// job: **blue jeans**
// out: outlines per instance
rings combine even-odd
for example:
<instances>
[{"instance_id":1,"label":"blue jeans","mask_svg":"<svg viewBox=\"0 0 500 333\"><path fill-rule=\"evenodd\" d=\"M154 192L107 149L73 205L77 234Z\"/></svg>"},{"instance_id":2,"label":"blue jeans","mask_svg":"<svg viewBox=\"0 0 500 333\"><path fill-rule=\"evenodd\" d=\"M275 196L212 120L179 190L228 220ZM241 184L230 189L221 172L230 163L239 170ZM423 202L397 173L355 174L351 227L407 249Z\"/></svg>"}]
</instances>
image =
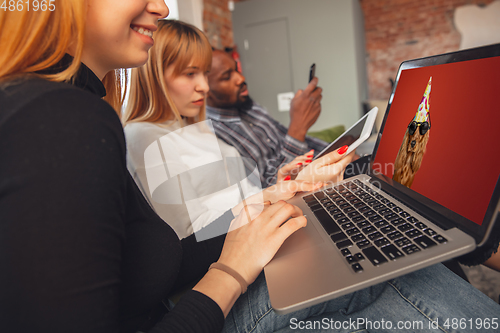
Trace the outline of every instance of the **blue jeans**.
<instances>
[{"instance_id":1,"label":"blue jeans","mask_svg":"<svg viewBox=\"0 0 500 333\"><path fill-rule=\"evenodd\" d=\"M500 332L500 306L471 285L442 265L438 264L342 297L286 315L279 315L274 312L270 304L265 279L263 274L249 287L247 292L239 298L227 318L223 332L230 333L252 332L256 333L271 332L477 332Z\"/></svg>"}]
</instances>

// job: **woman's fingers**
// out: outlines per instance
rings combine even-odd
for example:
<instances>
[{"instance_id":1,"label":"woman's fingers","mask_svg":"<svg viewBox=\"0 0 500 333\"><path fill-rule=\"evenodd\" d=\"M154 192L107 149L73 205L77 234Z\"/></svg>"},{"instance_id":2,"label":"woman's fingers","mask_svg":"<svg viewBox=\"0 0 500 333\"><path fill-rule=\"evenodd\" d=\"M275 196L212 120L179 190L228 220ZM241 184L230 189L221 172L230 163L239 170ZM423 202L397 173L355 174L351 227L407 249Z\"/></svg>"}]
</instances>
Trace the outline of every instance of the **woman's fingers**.
<instances>
[{"instance_id":1,"label":"woman's fingers","mask_svg":"<svg viewBox=\"0 0 500 333\"><path fill-rule=\"evenodd\" d=\"M268 201L260 204L255 204L247 205L243 208L241 214L234 220L239 220L240 226L248 223L248 220L252 221L258 219L267 219L271 218L280 210L292 209L290 208L296 206L289 204L282 200L272 204ZM298 211L293 212L294 216L299 216L303 212L297 207Z\"/></svg>"},{"instance_id":2,"label":"woman's fingers","mask_svg":"<svg viewBox=\"0 0 500 333\"><path fill-rule=\"evenodd\" d=\"M313 183L308 181L300 180L295 180L287 183L281 186L286 186L285 190L290 193L294 194L298 192L307 192L312 191L321 187L324 185L322 182Z\"/></svg>"},{"instance_id":3,"label":"woman's fingers","mask_svg":"<svg viewBox=\"0 0 500 333\"><path fill-rule=\"evenodd\" d=\"M232 221L228 232L230 232L245 226L250 223L267 225L269 223L263 221L275 221L272 225L278 224L278 226L292 216L294 217L302 214L301 209L295 210L294 206L283 201L279 201L273 205L268 202L260 204L245 205L238 216Z\"/></svg>"},{"instance_id":4,"label":"woman's fingers","mask_svg":"<svg viewBox=\"0 0 500 333\"><path fill-rule=\"evenodd\" d=\"M228 233L224 245L219 261L234 269L244 277L247 282L252 282L261 271L264 266L271 260L282 244L285 239L298 229L306 225L306 220L302 215L302 211L297 207L284 201L280 201L272 205L267 204L255 219L249 223L245 223L245 217L239 216L233 222L234 226L242 224L239 228ZM252 216L260 211L258 205L249 205L246 210L248 216Z\"/></svg>"},{"instance_id":5,"label":"woman's fingers","mask_svg":"<svg viewBox=\"0 0 500 333\"><path fill-rule=\"evenodd\" d=\"M307 224L307 219L304 215L296 217L290 219L281 225L276 232L275 236L277 241L281 244L290 236L295 232L300 229L306 226Z\"/></svg>"},{"instance_id":6,"label":"woman's fingers","mask_svg":"<svg viewBox=\"0 0 500 333\"><path fill-rule=\"evenodd\" d=\"M319 164L323 166L325 165L329 165L337 162L340 161L345 154L348 148L348 146L344 146L340 148L321 157L315 161L316 163L314 164Z\"/></svg>"},{"instance_id":7,"label":"woman's fingers","mask_svg":"<svg viewBox=\"0 0 500 333\"><path fill-rule=\"evenodd\" d=\"M294 180L292 181L286 181L278 183L264 190L264 199L272 202L276 202L280 200L287 200L291 198L298 192L307 192L314 191L325 185L321 182L312 183L308 181L300 180Z\"/></svg>"},{"instance_id":8,"label":"woman's fingers","mask_svg":"<svg viewBox=\"0 0 500 333\"><path fill-rule=\"evenodd\" d=\"M239 214L231 223L229 230L229 232L235 230L244 226L254 220L258 217L267 209L272 205L269 201L265 201L267 202L247 205L244 205Z\"/></svg>"},{"instance_id":9,"label":"woman's fingers","mask_svg":"<svg viewBox=\"0 0 500 333\"><path fill-rule=\"evenodd\" d=\"M345 156L341 156L339 161L338 159L334 164L337 165L341 166L344 168L351 162L355 154L355 152L351 152L349 155Z\"/></svg>"},{"instance_id":10,"label":"woman's fingers","mask_svg":"<svg viewBox=\"0 0 500 333\"><path fill-rule=\"evenodd\" d=\"M341 162L345 164L344 167L344 168L350 163L354 160L357 155L355 154L355 150L348 155L344 157L341 161Z\"/></svg>"},{"instance_id":11,"label":"woman's fingers","mask_svg":"<svg viewBox=\"0 0 500 333\"><path fill-rule=\"evenodd\" d=\"M275 209L268 211L271 213L269 222L265 223L270 227L274 228L278 228L285 222L289 219L292 218L298 217L303 215L302 210L296 206L289 203L282 201L280 201L273 205Z\"/></svg>"},{"instance_id":12,"label":"woman's fingers","mask_svg":"<svg viewBox=\"0 0 500 333\"><path fill-rule=\"evenodd\" d=\"M273 204L249 205L245 207L242 211L246 211L247 216L251 218L252 222L256 222L259 223L263 221L267 221L274 220L278 221L281 220L281 222L277 222L278 226L290 217L294 217L302 215L302 211L298 207L288 203L282 200L281 200ZM234 220L241 220L241 214ZM269 222L264 222L265 225Z\"/></svg>"},{"instance_id":13,"label":"woman's fingers","mask_svg":"<svg viewBox=\"0 0 500 333\"><path fill-rule=\"evenodd\" d=\"M307 180L311 182L317 182L322 181L328 183L341 181L344 169L351 161L355 154L349 154L349 156L345 156L348 146L344 146L314 161L298 175L297 179L303 180Z\"/></svg>"},{"instance_id":14,"label":"woman's fingers","mask_svg":"<svg viewBox=\"0 0 500 333\"><path fill-rule=\"evenodd\" d=\"M330 173L334 174L338 174L342 172L352 160L354 157L355 153L351 151L351 153L335 163L326 166L324 167L328 168Z\"/></svg>"},{"instance_id":15,"label":"woman's fingers","mask_svg":"<svg viewBox=\"0 0 500 333\"><path fill-rule=\"evenodd\" d=\"M354 152L350 153L350 154L334 164L328 165L320 169L325 174L329 175L328 180L324 180L325 184L336 183L343 180L344 172L347 166L352 160L355 154Z\"/></svg>"},{"instance_id":16,"label":"woman's fingers","mask_svg":"<svg viewBox=\"0 0 500 333\"><path fill-rule=\"evenodd\" d=\"M279 169L277 176L277 182L290 180L295 178L296 175L306 166L311 163L314 155L314 151L312 148L310 151L302 155L298 156L291 162L285 165Z\"/></svg>"}]
</instances>

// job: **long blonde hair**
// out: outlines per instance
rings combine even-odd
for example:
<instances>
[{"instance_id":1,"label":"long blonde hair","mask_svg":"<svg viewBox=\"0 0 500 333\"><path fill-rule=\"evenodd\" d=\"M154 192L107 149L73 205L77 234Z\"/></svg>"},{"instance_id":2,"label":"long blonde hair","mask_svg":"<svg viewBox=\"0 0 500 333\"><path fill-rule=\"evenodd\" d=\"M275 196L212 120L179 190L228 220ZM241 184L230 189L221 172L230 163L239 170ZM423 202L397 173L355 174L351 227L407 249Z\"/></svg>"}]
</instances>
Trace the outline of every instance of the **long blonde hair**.
<instances>
[{"instance_id":1,"label":"long blonde hair","mask_svg":"<svg viewBox=\"0 0 500 333\"><path fill-rule=\"evenodd\" d=\"M8 84L13 79L27 75L35 75L55 82L71 81L77 73L80 66L84 42L87 0L57 0L55 4L55 10L34 11L31 7L29 11L27 5L24 1L22 10L0 10L0 44L2 48L0 55L0 85ZM120 76L118 71L111 71L105 76L103 83L107 90L106 99L116 110L120 109L122 100ZM70 46L74 51L73 60L69 67L58 73L52 74L42 74L36 73L56 65L66 53Z\"/></svg>"},{"instance_id":2,"label":"long blonde hair","mask_svg":"<svg viewBox=\"0 0 500 333\"><path fill-rule=\"evenodd\" d=\"M153 37L155 42L154 46L150 49L150 57L144 66L132 69L130 81L131 83L128 102L122 120L124 124L135 121L162 122L173 117L182 124L181 117L169 94L164 77L165 70L171 63L175 65L173 75L177 76L188 66L193 63L203 71L210 71L212 60L212 49L208 40L201 30L191 25L177 20L160 20L158 28ZM195 117L186 119L188 125L205 119L205 102L201 107L200 113Z\"/></svg>"}]
</instances>

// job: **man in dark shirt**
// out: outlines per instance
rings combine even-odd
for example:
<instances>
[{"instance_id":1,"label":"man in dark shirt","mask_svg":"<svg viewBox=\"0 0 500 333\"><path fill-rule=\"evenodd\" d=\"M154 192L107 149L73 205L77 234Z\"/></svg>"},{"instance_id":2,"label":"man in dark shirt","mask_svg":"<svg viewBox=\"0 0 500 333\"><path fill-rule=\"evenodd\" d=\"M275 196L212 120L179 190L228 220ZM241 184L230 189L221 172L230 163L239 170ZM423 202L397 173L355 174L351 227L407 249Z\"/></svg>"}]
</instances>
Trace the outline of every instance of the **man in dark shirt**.
<instances>
[{"instance_id":1,"label":"man in dark shirt","mask_svg":"<svg viewBox=\"0 0 500 333\"><path fill-rule=\"evenodd\" d=\"M267 187L276 181L276 173L281 166L292 161L295 157L305 154L312 149L318 152L324 149L327 143L315 138L307 137L306 134L309 129L316 121L321 111L322 88L317 87L318 79L314 78L304 90L299 90L291 101L290 114L290 126L286 128L271 117L264 108L253 102L249 96L244 76L237 69L237 64L229 54L216 49L213 53L212 68L208 78L210 90L207 96L207 118L212 120L217 136L229 144L235 147L243 157L248 157L256 162L259 170L262 186Z\"/></svg>"}]
</instances>

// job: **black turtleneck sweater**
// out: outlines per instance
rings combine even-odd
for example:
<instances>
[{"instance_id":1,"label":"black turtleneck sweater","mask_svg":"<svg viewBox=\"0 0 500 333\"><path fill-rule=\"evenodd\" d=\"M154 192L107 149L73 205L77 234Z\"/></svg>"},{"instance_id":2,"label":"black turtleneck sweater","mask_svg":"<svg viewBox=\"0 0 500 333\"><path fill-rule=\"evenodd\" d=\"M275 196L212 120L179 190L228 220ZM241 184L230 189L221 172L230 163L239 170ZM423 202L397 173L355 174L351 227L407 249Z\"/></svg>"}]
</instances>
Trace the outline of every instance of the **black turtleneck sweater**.
<instances>
[{"instance_id":1,"label":"black turtleneck sweater","mask_svg":"<svg viewBox=\"0 0 500 333\"><path fill-rule=\"evenodd\" d=\"M201 277L211 263L217 260L223 245L224 236L197 243L193 235L180 242L173 230L155 214L143 197L126 168L126 145L120 120L114 110L100 98L106 94L102 82L83 64L74 84L56 83L32 77L0 85L0 328L6 332L133 332L144 327L144 322L161 300L183 285ZM149 332L216 332L222 329L224 318L221 309L208 297L195 291L189 291L168 314L153 327ZM218 222L226 226L232 215L226 213Z\"/></svg>"}]
</instances>

